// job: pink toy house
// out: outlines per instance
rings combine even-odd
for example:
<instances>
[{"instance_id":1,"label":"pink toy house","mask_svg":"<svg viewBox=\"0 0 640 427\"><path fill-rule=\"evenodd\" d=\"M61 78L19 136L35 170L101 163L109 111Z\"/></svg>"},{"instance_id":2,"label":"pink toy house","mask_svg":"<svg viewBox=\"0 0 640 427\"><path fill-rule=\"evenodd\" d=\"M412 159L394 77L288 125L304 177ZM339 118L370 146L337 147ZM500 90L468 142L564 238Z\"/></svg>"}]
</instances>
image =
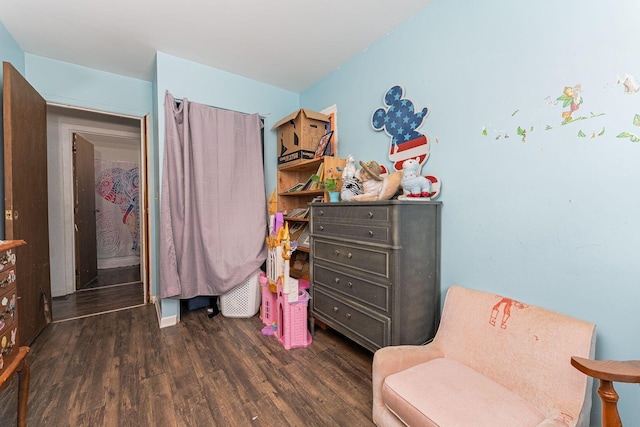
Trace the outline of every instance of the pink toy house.
<instances>
[{"instance_id":1,"label":"pink toy house","mask_svg":"<svg viewBox=\"0 0 640 427\"><path fill-rule=\"evenodd\" d=\"M269 290L269 280L265 273L261 273L259 277L259 282L261 286L262 303L261 304L261 319L265 325L270 326L277 322L276 315L277 295Z\"/></svg>"},{"instance_id":2,"label":"pink toy house","mask_svg":"<svg viewBox=\"0 0 640 427\"><path fill-rule=\"evenodd\" d=\"M286 349L301 347L307 347L312 343L312 338L307 328L307 307L309 298L309 294L304 290L298 291L298 297L296 301L290 303L288 296L283 293L282 282L278 279L277 286L277 337Z\"/></svg>"}]
</instances>

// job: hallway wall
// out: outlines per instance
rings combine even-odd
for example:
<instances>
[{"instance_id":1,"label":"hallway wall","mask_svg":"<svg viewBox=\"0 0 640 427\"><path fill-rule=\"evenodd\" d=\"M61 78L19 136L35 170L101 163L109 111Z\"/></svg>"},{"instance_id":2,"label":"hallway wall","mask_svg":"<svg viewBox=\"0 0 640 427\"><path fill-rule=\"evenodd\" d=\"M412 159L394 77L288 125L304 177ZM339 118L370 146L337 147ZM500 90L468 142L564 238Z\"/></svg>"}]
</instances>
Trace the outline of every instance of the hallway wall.
<instances>
[{"instance_id":1,"label":"hallway wall","mask_svg":"<svg viewBox=\"0 0 640 427\"><path fill-rule=\"evenodd\" d=\"M71 135L72 131L84 132L85 137L90 133L98 133L109 134L125 138L140 138L139 121L108 115L103 115L49 105L47 121L49 198L49 226L51 242L60 242L50 250L51 268L51 289L53 298L75 292L74 265L75 261L72 250L59 250L60 248L71 247L74 237L72 164L71 163ZM138 122L138 129L133 125Z\"/></svg>"}]
</instances>

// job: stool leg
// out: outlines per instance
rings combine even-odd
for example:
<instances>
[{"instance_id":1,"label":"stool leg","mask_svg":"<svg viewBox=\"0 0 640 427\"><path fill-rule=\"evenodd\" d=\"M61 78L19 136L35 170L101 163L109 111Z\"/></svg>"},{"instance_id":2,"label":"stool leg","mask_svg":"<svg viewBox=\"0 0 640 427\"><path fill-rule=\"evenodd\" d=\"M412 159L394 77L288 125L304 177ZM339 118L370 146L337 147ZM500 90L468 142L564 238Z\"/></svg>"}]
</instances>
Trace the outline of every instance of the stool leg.
<instances>
[{"instance_id":1,"label":"stool leg","mask_svg":"<svg viewBox=\"0 0 640 427\"><path fill-rule=\"evenodd\" d=\"M26 357L22 361L18 373L19 384L18 395L18 404L17 427L26 427L27 425L26 421L27 415L27 407L29 394L30 372L30 365Z\"/></svg>"},{"instance_id":2,"label":"stool leg","mask_svg":"<svg viewBox=\"0 0 640 427\"><path fill-rule=\"evenodd\" d=\"M611 381L604 380L600 379L600 384L598 389L598 393L601 398L603 406L602 419L602 423L603 427L622 427L621 420L617 408L617 402L619 397L615 390Z\"/></svg>"}]
</instances>

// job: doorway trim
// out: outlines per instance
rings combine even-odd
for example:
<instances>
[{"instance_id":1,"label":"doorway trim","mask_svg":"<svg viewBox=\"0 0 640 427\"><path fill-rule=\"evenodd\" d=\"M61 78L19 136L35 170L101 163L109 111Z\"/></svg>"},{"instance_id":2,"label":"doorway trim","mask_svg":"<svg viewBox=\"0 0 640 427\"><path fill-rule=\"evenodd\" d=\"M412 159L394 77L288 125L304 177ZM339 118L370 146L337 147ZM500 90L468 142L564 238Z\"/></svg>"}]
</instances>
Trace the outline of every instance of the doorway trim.
<instances>
[{"instance_id":1,"label":"doorway trim","mask_svg":"<svg viewBox=\"0 0 640 427\"><path fill-rule=\"evenodd\" d=\"M75 259L75 252L73 198L72 138L74 133L79 133L91 135L105 135L130 139L135 137L139 142L138 148L140 155L140 177L146 177L146 166L148 162L148 148L145 142L145 117L137 117L54 103L47 103L47 105L67 110L79 110L104 115L133 119L139 122L138 132L129 132L110 129L103 127L66 123L55 123L58 128L58 144L56 156L61 162L60 176L57 178L61 184L63 227L60 240L51 240L51 269L59 269L55 275L64 281L65 294L70 294L76 292ZM148 301L150 290L146 270L148 265L149 249L149 242L147 238L148 220L147 216L141 213L148 211L147 201L145 197L140 197L140 223L141 251L140 255L141 279L143 281L144 301ZM140 179L140 195L146 194L148 183L146 179ZM54 251L59 255L54 259Z\"/></svg>"}]
</instances>

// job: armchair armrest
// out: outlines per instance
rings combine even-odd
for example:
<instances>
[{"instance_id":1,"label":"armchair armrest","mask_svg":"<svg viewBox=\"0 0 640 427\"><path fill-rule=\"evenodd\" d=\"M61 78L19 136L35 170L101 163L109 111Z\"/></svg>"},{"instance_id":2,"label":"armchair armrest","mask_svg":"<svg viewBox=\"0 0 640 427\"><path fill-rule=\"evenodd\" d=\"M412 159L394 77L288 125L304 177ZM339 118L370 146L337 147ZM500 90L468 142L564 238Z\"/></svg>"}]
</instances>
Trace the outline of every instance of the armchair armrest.
<instances>
[{"instance_id":1,"label":"armchair armrest","mask_svg":"<svg viewBox=\"0 0 640 427\"><path fill-rule=\"evenodd\" d=\"M619 361L609 360L596 360L584 358L576 356L571 356L571 363L576 369L589 376L599 379L599 383L598 393L601 399L603 405L602 422L603 427L618 427L622 426L619 414L617 408L617 402L619 397L613 386L613 382L640 383L640 360Z\"/></svg>"},{"instance_id":2,"label":"armchair armrest","mask_svg":"<svg viewBox=\"0 0 640 427\"><path fill-rule=\"evenodd\" d=\"M640 383L640 360L619 361L607 360L595 360L574 356L571 358L571 364L577 369L589 376L602 380L630 383Z\"/></svg>"}]
</instances>

